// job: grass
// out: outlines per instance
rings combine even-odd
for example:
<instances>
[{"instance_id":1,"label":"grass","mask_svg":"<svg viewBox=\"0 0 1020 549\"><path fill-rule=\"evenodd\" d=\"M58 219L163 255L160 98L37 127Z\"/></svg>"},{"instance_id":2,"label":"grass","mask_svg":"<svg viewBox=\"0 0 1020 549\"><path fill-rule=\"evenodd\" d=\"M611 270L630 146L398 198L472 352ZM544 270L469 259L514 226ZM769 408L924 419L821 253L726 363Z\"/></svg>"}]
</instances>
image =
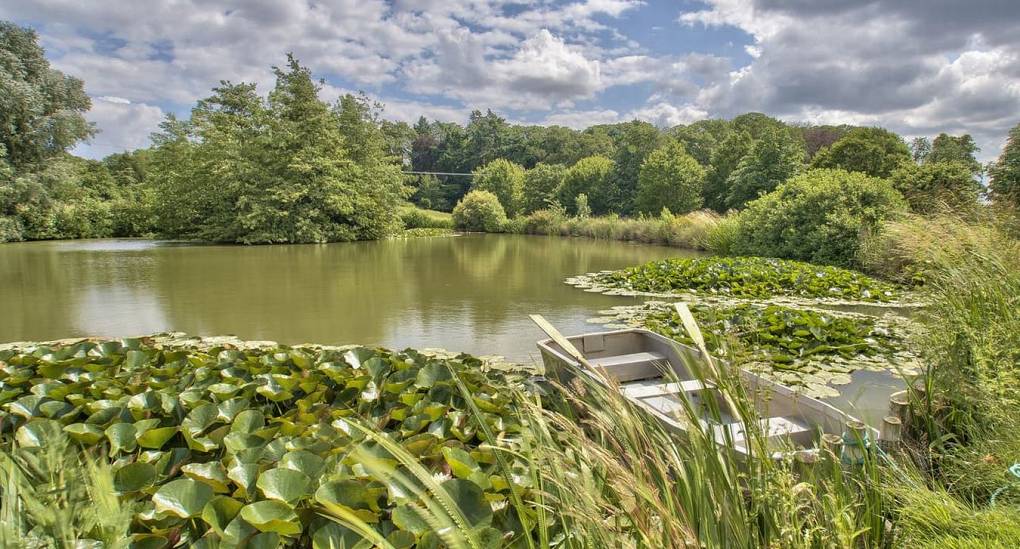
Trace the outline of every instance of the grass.
<instances>
[{"instance_id":1,"label":"grass","mask_svg":"<svg viewBox=\"0 0 1020 549\"><path fill-rule=\"evenodd\" d=\"M599 239L629 241L724 253L728 248L729 233L734 226L729 219L710 211L696 211L681 215L674 215L665 210L659 217L626 218L615 215L588 217L570 217L561 210L540 210L528 215L507 222L503 232L547 235L585 237Z\"/></svg>"},{"instance_id":2,"label":"grass","mask_svg":"<svg viewBox=\"0 0 1020 549\"><path fill-rule=\"evenodd\" d=\"M423 209L411 204L406 204L400 208L399 215L403 223L405 229L423 229L427 228L442 229L454 229L454 224L451 213L433 210Z\"/></svg>"}]
</instances>

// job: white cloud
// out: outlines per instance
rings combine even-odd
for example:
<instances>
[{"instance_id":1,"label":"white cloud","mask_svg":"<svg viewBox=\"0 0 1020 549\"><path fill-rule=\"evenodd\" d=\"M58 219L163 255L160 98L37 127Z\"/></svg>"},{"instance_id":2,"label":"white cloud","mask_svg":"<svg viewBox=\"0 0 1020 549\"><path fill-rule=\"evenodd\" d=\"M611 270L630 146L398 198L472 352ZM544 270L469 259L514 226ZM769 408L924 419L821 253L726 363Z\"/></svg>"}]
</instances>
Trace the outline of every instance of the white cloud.
<instances>
[{"instance_id":1,"label":"white cloud","mask_svg":"<svg viewBox=\"0 0 1020 549\"><path fill-rule=\"evenodd\" d=\"M146 147L150 145L149 135L156 130L165 113L158 107L141 103L134 103L118 97L94 97L91 110L85 116L102 131L89 142L80 144L73 153L90 158L99 158L118 152Z\"/></svg>"}]
</instances>

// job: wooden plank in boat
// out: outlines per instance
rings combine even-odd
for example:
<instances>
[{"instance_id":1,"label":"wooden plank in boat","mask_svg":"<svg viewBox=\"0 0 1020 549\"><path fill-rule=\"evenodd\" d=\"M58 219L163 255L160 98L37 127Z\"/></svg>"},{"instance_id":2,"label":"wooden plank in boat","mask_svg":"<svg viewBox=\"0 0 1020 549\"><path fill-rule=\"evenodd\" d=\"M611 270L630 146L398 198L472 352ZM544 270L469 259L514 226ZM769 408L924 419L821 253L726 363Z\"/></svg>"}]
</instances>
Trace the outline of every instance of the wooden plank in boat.
<instances>
[{"instance_id":1,"label":"wooden plank in boat","mask_svg":"<svg viewBox=\"0 0 1020 549\"><path fill-rule=\"evenodd\" d=\"M771 417L761 419L762 427L765 431L766 438L770 438L787 435L791 435L809 430L809 427L797 419L788 417ZM742 442L745 438L745 432L742 421L725 425L719 425L715 427L717 437L723 441L725 434L725 430L729 429L734 442Z\"/></svg>"},{"instance_id":2,"label":"wooden plank in boat","mask_svg":"<svg viewBox=\"0 0 1020 549\"><path fill-rule=\"evenodd\" d=\"M594 366L600 366L606 368L612 368L656 362L666 362L667 358L662 354L654 352L640 352L635 353L598 358L588 358L589 362Z\"/></svg>"},{"instance_id":3,"label":"wooden plank in boat","mask_svg":"<svg viewBox=\"0 0 1020 549\"><path fill-rule=\"evenodd\" d=\"M621 390L625 396L632 398L645 399L643 398L672 394L697 392L705 389L706 385L698 380L689 380L681 382L676 382L662 383L661 377L656 379L627 383L621 386Z\"/></svg>"}]
</instances>

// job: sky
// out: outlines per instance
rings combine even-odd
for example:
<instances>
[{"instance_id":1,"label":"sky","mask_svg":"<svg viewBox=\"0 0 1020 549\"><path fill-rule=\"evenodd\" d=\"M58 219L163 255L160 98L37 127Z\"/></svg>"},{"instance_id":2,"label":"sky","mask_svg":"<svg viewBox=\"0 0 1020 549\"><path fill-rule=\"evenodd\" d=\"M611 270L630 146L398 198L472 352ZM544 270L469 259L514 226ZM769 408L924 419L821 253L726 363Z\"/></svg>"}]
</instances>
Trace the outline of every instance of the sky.
<instances>
[{"instance_id":1,"label":"sky","mask_svg":"<svg viewBox=\"0 0 1020 549\"><path fill-rule=\"evenodd\" d=\"M0 18L35 28L54 68L83 79L94 106L87 116L101 132L73 152L93 158L149 145L149 136L168 112L183 115L222 80L257 83L263 93L273 85L272 65L283 65L289 51L326 82L321 95L329 101L346 92L362 91L385 105L384 117L411 122L420 117L465 123L471 111L490 109L517 123L556 124L578 128L639 118L663 127L757 110L790 122L878 125L911 137L971 133L981 148L979 159L986 162L998 156L1009 128L1020 122L1020 0L164 0L89 1L73 0L2 0Z\"/></svg>"}]
</instances>

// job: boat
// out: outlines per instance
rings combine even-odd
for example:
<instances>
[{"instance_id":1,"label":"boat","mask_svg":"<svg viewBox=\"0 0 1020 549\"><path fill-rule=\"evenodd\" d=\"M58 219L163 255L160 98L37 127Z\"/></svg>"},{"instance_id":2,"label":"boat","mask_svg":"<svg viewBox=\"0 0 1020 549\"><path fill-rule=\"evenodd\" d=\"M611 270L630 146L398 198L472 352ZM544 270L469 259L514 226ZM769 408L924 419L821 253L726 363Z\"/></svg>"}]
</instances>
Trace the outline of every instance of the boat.
<instances>
[{"instance_id":1,"label":"boat","mask_svg":"<svg viewBox=\"0 0 1020 549\"><path fill-rule=\"evenodd\" d=\"M623 396L676 433L686 434L691 425L690 415L684 408L689 405L691 410L706 410L699 418L702 428L710 429L718 445L731 446L739 455L746 458L751 453L743 424L727 404L726 397L709 381L696 377L686 365L701 359L701 351L648 330L635 328L570 336L558 336L537 342L548 376L567 383L578 371L606 386L618 389ZM842 445L842 460L861 461L863 450L853 450L855 446L863 447L877 439L878 432L831 405L800 393L742 368L741 380L761 420L761 430L774 460L794 452L800 457L817 453L822 444ZM574 349L567 350L555 341L563 337ZM704 406L710 399L715 400L715 406ZM578 360L577 351L585 360Z\"/></svg>"}]
</instances>

